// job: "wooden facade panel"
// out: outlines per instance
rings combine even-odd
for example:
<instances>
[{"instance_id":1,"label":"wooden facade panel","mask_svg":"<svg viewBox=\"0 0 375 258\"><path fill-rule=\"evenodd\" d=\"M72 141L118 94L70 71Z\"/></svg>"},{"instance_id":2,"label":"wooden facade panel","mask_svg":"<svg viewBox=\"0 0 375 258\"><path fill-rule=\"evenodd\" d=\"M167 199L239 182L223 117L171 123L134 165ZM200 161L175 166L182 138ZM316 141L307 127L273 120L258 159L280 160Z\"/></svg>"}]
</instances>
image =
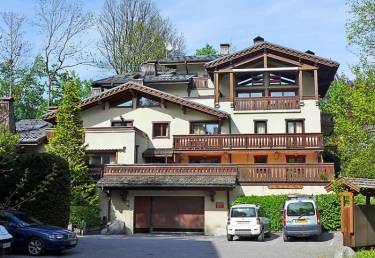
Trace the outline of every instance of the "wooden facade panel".
<instances>
[{"instance_id":1,"label":"wooden facade panel","mask_svg":"<svg viewBox=\"0 0 375 258\"><path fill-rule=\"evenodd\" d=\"M150 232L151 222L151 198L147 196L136 196L134 200L134 224L135 232L138 233L146 232Z\"/></svg>"}]
</instances>

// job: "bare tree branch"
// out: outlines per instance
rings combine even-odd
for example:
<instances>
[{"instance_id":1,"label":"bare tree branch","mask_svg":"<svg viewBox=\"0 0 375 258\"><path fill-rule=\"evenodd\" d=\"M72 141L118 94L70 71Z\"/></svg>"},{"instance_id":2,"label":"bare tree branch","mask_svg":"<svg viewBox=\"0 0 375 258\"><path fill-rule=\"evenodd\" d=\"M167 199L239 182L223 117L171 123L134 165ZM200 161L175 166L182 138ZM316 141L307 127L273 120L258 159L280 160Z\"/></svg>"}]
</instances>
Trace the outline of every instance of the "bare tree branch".
<instances>
[{"instance_id":1,"label":"bare tree branch","mask_svg":"<svg viewBox=\"0 0 375 258\"><path fill-rule=\"evenodd\" d=\"M182 35L178 35L172 24L161 16L156 8L150 0L106 0L102 11L97 20L97 28L101 37L98 46L100 52L104 60L98 62L99 67L105 65L114 69L117 74L139 70L141 65L145 60L154 59L165 57L168 50L173 54L182 54L184 51L184 39Z\"/></svg>"},{"instance_id":2,"label":"bare tree branch","mask_svg":"<svg viewBox=\"0 0 375 258\"><path fill-rule=\"evenodd\" d=\"M89 61L82 61L83 55L82 56L84 45L80 37L92 27L93 15L89 12L84 12L81 4L79 1L67 0L39 0L39 4L37 14L37 21L35 24L46 37L46 43L43 49L45 65L45 71L47 75L47 84L49 105L53 98L52 91L55 83L60 72L67 68L89 63Z\"/></svg>"}]
</instances>

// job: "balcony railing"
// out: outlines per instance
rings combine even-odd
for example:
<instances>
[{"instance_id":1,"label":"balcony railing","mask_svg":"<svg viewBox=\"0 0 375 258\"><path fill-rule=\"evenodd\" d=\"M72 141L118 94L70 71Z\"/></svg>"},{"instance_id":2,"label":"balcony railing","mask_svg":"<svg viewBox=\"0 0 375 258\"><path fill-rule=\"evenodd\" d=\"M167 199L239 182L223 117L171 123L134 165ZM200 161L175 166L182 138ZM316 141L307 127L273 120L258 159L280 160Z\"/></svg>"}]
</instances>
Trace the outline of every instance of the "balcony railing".
<instances>
[{"instance_id":1,"label":"balcony railing","mask_svg":"<svg viewBox=\"0 0 375 258\"><path fill-rule=\"evenodd\" d=\"M300 109L300 97L259 97L255 98L234 98L234 110L238 111L253 110L281 110Z\"/></svg>"},{"instance_id":2,"label":"balcony railing","mask_svg":"<svg viewBox=\"0 0 375 258\"><path fill-rule=\"evenodd\" d=\"M287 164L275 165L271 164L263 165L259 164L249 165L242 165L238 166L239 176L238 181L244 183L280 182L325 182L330 181L334 179L334 164L330 163L323 163L319 164Z\"/></svg>"},{"instance_id":3,"label":"balcony railing","mask_svg":"<svg viewBox=\"0 0 375 258\"><path fill-rule=\"evenodd\" d=\"M206 77L193 77L193 88L200 89L208 88L208 78Z\"/></svg>"},{"instance_id":4,"label":"balcony railing","mask_svg":"<svg viewBox=\"0 0 375 258\"><path fill-rule=\"evenodd\" d=\"M328 182L334 179L334 163L305 164L299 163L301 164L164 164L154 165L156 164L116 165L106 166L104 169L104 175L140 175L144 174L153 175L164 174L168 175L172 174L219 175L237 175L239 183L296 183L300 182L315 183L323 183Z\"/></svg>"},{"instance_id":5,"label":"balcony railing","mask_svg":"<svg viewBox=\"0 0 375 258\"><path fill-rule=\"evenodd\" d=\"M96 181L100 179L103 175L103 167L89 167L88 170L88 174Z\"/></svg>"},{"instance_id":6,"label":"balcony railing","mask_svg":"<svg viewBox=\"0 0 375 258\"><path fill-rule=\"evenodd\" d=\"M156 174L180 174L184 173L193 174L218 174L237 173L237 167L230 164L136 164L134 165L117 165L106 166L104 169L104 174Z\"/></svg>"},{"instance_id":7,"label":"balcony railing","mask_svg":"<svg viewBox=\"0 0 375 258\"><path fill-rule=\"evenodd\" d=\"M320 133L303 133L301 134L230 134L208 135L174 135L174 150L180 151L203 150L214 150L231 149L235 150L242 149L319 149L323 148L323 135Z\"/></svg>"}]
</instances>

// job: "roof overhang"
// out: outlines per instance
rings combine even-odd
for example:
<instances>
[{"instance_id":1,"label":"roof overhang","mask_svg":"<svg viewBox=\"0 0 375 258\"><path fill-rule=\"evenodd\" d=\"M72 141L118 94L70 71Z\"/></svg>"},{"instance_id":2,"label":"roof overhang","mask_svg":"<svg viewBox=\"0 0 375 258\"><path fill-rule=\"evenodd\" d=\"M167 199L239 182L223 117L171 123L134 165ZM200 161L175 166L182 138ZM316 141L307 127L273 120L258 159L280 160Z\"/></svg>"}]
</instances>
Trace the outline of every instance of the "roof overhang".
<instances>
[{"instance_id":1,"label":"roof overhang","mask_svg":"<svg viewBox=\"0 0 375 258\"><path fill-rule=\"evenodd\" d=\"M356 194L360 193L364 195L373 196L375 196L375 179L363 178L342 177L332 182L324 188L328 191L334 191L335 186L338 185L344 186L347 190L347 191L352 192Z\"/></svg>"},{"instance_id":2,"label":"roof overhang","mask_svg":"<svg viewBox=\"0 0 375 258\"><path fill-rule=\"evenodd\" d=\"M115 98L125 94L130 94L133 92L137 92L141 94L150 96L155 98L159 98L170 102L193 110L211 115L219 118L220 119L225 119L229 117L229 114L223 111L218 110L202 104L187 100L183 98L172 95L149 87L132 82L126 83L88 98L82 101L80 105L81 110L85 110L91 107L98 105ZM48 121L54 121L56 114L56 110L44 114L44 119Z\"/></svg>"}]
</instances>

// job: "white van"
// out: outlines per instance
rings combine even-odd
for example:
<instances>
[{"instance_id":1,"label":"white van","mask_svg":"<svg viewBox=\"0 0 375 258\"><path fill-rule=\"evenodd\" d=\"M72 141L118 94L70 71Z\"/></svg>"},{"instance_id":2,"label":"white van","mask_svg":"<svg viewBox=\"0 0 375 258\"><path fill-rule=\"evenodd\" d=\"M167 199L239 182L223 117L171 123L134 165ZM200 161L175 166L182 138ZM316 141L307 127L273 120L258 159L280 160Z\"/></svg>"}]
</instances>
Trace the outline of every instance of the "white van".
<instances>
[{"instance_id":1,"label":"white van","mask_svg":"<svg viewBox=\"0 0 375 258\"><path fill-rule=\"evenodd\" d=\"M290 237L305 237L314 236L317 238L321 235L320 215L317 206L316 202L312 198L293 196L292 197L288 197L288 199L285 203L283 211L283 237L284 241L288 241Z\"/></svg>"},{"instance_id":2,"label":"white van","mask_svg":"<svg viewBox=\"0 0 375 258\"><path fill-rule=\"evenodd\" d=\"M232 206L228 215L227 230L227 240L232 241L235 236L240 237L244 237L257 236L259 241L263 241L265 236L270 236L270 226L269 219L261 216L259 209L260 207L253 204L242 204Z\"/></svg>"}]
</instances>

